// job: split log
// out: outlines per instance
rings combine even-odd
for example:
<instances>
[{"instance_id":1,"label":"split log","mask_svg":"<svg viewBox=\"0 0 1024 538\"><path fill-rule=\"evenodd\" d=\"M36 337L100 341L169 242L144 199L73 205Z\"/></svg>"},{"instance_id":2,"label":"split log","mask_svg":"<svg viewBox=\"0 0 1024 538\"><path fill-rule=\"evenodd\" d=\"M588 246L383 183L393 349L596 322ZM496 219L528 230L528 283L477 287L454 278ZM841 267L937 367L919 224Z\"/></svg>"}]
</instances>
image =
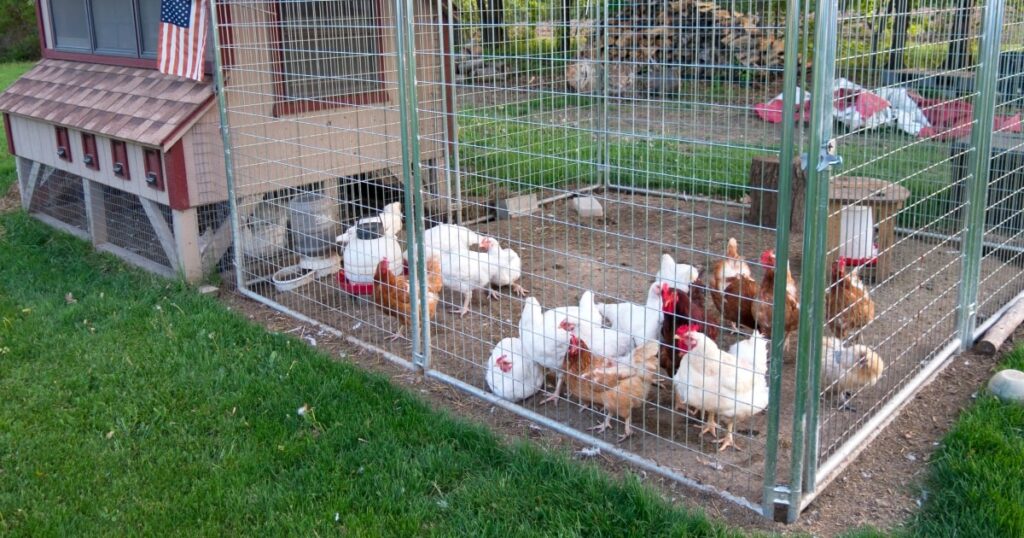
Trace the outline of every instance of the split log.
<instances>
[{"instance_id":1,"label":"split log","mask_svg":"<svg viewBox=\"0 0 1024 538\"><path fill-rule=\"evenodd\" d=\"M1018 299L1012 307L1008 309L992 327L986 332L984 336L975 346L975 351L982 354L991 356L995 354L1001 346L1024 320L1024 301Z\"/></svg>"}]
</instances>

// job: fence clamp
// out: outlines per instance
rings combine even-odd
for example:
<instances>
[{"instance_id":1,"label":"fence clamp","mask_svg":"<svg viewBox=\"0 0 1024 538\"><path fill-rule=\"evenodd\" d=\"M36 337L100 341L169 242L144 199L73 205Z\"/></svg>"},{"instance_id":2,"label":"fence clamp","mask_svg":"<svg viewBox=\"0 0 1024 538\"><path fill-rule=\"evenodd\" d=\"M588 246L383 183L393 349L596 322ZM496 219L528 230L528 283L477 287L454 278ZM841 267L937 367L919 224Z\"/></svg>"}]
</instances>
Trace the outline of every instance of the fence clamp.
<instances>
[{"instance_id":1,"label":"fence clamp","mask_svg":"<svg viewBox=\"0 0 1024 538\"><path fill-rule=\"evenodd\" d=\"M816 167L817 171L822 172L834 166L841 166L843 162L842 157L836 154L837 146L836 139L833 138L824 143L819 152L818 163ZM800 161L802 170L806 170L808 166L808 153L803 153L800 157Z\"/></svg>"}]
</instances>

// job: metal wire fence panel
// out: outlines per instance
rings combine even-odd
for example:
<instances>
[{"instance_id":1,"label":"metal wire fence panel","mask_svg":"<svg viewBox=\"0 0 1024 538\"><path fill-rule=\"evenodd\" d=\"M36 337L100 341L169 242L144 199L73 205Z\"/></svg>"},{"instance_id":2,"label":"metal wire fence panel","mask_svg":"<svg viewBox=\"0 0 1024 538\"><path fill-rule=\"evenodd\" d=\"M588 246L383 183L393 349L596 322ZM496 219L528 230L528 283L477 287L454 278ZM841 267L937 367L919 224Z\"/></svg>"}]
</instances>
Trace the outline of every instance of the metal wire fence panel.
<instances>
[{"instance_id":1,"label":"metal wire fence panel","mask_svg":"<svg viewBox=\"0 0 1024 538\"><path fill-rule=\"evenodd\" d=\"M837 17L816 20L809 3L756 0L729 4L702 0L629 2L480 0L302 1L218 1L222 92L239 288L283 310L350 336L354 341L581 440L758 510L783 501L800 508L800 490L815 494L816 469L827 478L939 361L963 332L967 249L978 159L977 108L990 94L974 83L981 63L981 10L946 0L881 4L839 1ZM1016 161L1006 161L1009 147L985 156L1002 197L989 195L984 244L1017 245ZM981 316L991 315L1020 290L1013 248L979 254ZM1012 68L995 79L1000 96L994 120L1010 138L1021 102ZM202 230L223 230L224 208L213 200L198 211ZM837 47L819 51L810 38L836 25ZM809 342L799 323L823 325L828 343ZM1008 10L1006 37L1020 32L1016 11ZM822 361L809 366L808 345ZM801 446L780 451L780 438ZM812 180L832 176L826 188ZM802 298L799 290L826 291Z\"/></svg>"},{"instance_id":2,"label":"metal wire fence panel","mask_svg":"<svg viewBox=\"0 0 1024 538\"><path fill-rule=\"evenodd\" d=\"M753 335L752 305L771 306L773 295L760 293L766 268L761 255L774 248L781 127L750 114L751 104L769 102L782 91L782 16L776 4L755 2L728 9L709 2L640 2L609 5L602 2L464 3L437 32L448 32L450 51L437 58L452 74L439 82L455 101L445 107L419 102L420 115L446 112L458 129L454 154L446 161L453 186L454 220L427 217L426 248L440 259L443 279L442 311L431 322L430 367L469 385L496 393L575 432L594 431L596 438L619 444L623 449L707 485L759 503L764 482L767 338L748 343L739 358L713 351L681 360L674 329L693 323L723 351ZM720 447L709 432L717 421L744 451ZM661 291L658 275L678 270L679 280ZM727 257L729 238L746 262ZM457 233L457 245L435 241L444 233ZM741 269L746 277L726 291L726 282ZM417 34L428 31L426 24L417 22ZM793 391L790 377L783 390Z\"/></svg>"},{"instance_id":3,"label":"metal wire fence panel","mask_svg":"<svg viewBox=\"0 0 1024 538\"><path fill-rule=\"evenodd\" d=\"M828 223L828 282L825 321L831 335L823 342L817 457L824 480L830 480L850 453L858 450L948 355L964 338L964 320L971 320L972 306L962 307L978 290L989 316L1019 292L1019 270L992 249L979 261L969 249L974 224L969 207L980 204L972 190L977 160L1005 163L1005 149L986 153L982 142L992 135L983 128L988 92L980 82L987 74L981 56L984 14L995 3L979 6L939 0L883 7L841 2L836 82L832 90L838 152L845 162L830 184ZM1017 213L1005 203L1018 194L994 173L989 183L985 245L999 229L999 218L1012 219ZM1006 97L993 118L997 129L1020 131L1019 102ZM996 24L1012 28L1020 23L997 19ZM980 279L964 272L980 270Z\"/></svg>"},{"instance_id":4,"label":"metal wire fence panel","mask_svg":"<svg viewBox=\"0 0 1024 538\"><path fill-rule=\"evenodd\" d=\"M1024 262L1024 202L1021 197L1024 190L1024 138L1021 134L1019 120L1024 112L1024 53L1019 48L1024 39L1024 8L1009 2L1005 8L996 85L996 100L995 117L1011 120L996 120L992 140L986 214L985 212L982 268L979 281L978 314L980 318L989 318L1005 304L1008 299L1024 291L1021 267Z\"/></svg>"},{"instance_id":5,"label":"metal wire fence panel","mask_svg":"<svg viewBox=\"0 0 1024 538\"><path fill-rule=\"evenodd\" d=\"M399 104L397 34L394 6L389 2L345 1L273 2L221 1L217 12L231 154L238 233L236 242L239 286L294 313L359 336L371 344L384 344L387 336L405 337L394 349L408 349L411 305L403 256L409 244L402 226L407 190L403 182L403 138ZM393 300L386 309L376 308L372 288L377 259L388 258ZM436 170L443 155L442 146L424 144L420 161ZM418 36L417 44L426 48L441 41L439 35ZM430 103L443 97L424 88L418 99ZM437 118L423 118L424 129L439 129ZM439 68L423 63L424 82ZM443 176L430 187L445 192Z\"/></svg>"}]
</instances>

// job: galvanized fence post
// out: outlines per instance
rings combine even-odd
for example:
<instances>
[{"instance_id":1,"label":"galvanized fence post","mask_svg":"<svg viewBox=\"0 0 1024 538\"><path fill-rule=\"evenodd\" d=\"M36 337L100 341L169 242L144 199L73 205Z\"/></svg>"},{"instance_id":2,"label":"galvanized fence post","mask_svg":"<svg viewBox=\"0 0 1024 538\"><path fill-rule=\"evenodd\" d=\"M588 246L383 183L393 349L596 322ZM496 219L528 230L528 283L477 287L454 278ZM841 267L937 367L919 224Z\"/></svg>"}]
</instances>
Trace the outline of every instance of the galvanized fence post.
<instances>
[{"instance_id":1,"label":"galvanized fence post","mask_svg":"<svg viewBox=\"0 0 1024 538\"><path fill-rule=\"evenodd\" d=\"M796 94L800 35L800 0L787 0L786 7L783 112L783 127L779 157L778 205L776 219L776 256L778 264L789 264L789 242L792 208L792 163L794 159ZM771 341L771 356L777 358L770 362L765 464L763 498L763 516L771 518L785 518L783 508L789 501L785 486L776 484L778 457L779 425L782 393L783 353L783 340L776 338ZM781 334L783 330L785 306L783 301L776 300L773 306L773 334ZM786 280L776 278L773 297L784 297L786 292Z\"/></svg>"},{"instance_id":2,"label":"galvanized fence post","mask_svg":"<svg viewBox=\"0 0 1024 538\"><path fill-rule=\"evenodd\" d=\"M988 197L988 187L991 164L991 150L998 75L1000 46L1004 13L1004 0L990 0L986 6L982 25L979 64L975 77L976 98L974 108L974 123L971 140L972 151L968 157L969 174L965 190L967 207L964 225L964 240L962 244L962 276L959 296L957 321L962 350L968 349L973 345L975 328L977 324L979 281Z\"/></svg>"},{"instance_id":3,"label":"galvanized fence post","mask_svg":"<svg viewBox=\"0 0 1024 538\"><path fill-rule=\"evenodd\" d=\"M233 249L233 261L236 283L236 287L241 290L246 290L246 285L242 268L242 255L240 247L238 213L231 137L229 127L225 86L223 71L219 26L220 22L217 15L218 1L210 0L210 14L213 31L214 59L214 90L216 94L220 125L220 134L222 138L228 205L229 203L229 216Z\"/></svg>"},{"instance_id":4,"label":"galvanized fence post","mask_svg":"<svg viewBox=\"0 0 1024 538\"><path fill-rule=\"evenodd\" d=\"M422 369L429 368L429 316L427 312L425 279L425 261L422 256L423 218L420 190L421 182L418 115L416 92L416 72L413 19L414 13L412 0L394 0L396 64L401 132L403 190L404 194L404 216L406 224L407 256L409 267L410 299L410 337L412 344L412 362Z\"/></svg>"},{"instance_id":5,"label":"galvanized fence post","mask_svg":"<svg viewBox=\"0 0 1024 538\"><path fill-rule=\"evenodd\" d=\"M787 521L795 521L800 514L802 494L814 485L814 468L816 461L816 448L818 397L818 376L824 320L825 262L827 213L832 146L831 145L834 71L838 8L838 0L818 0L815 11L814 66L812 70L811 113L806 162L807 172L803 248L803 267L801 287L801 306L799 322L790 479L790 498ZM777 286L775 295L777 303L782 296ZM774 320L777 328L780 319Z\"/></svg>"}]
</instances>

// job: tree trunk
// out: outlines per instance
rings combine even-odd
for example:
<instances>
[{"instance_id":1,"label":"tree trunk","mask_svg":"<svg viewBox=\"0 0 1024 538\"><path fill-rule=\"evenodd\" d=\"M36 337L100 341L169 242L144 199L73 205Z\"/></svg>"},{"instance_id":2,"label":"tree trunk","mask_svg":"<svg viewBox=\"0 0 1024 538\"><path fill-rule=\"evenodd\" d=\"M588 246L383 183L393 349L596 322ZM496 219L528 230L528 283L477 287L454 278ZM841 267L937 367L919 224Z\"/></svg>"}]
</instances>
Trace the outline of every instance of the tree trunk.
<instances>
[{"instance_id":1,"label":"tree trunk","mask_svg":"<svg viewBox=\"0 0 1024 538\"><path fill-rule=\"evenodd\" d=\"M481 22L483 26L482 33L484 47L491 48L504 42L505 38L504 25L504 11L503 0L477 0L477 5L481 15Z\"/></svg>"}]
</instances>

